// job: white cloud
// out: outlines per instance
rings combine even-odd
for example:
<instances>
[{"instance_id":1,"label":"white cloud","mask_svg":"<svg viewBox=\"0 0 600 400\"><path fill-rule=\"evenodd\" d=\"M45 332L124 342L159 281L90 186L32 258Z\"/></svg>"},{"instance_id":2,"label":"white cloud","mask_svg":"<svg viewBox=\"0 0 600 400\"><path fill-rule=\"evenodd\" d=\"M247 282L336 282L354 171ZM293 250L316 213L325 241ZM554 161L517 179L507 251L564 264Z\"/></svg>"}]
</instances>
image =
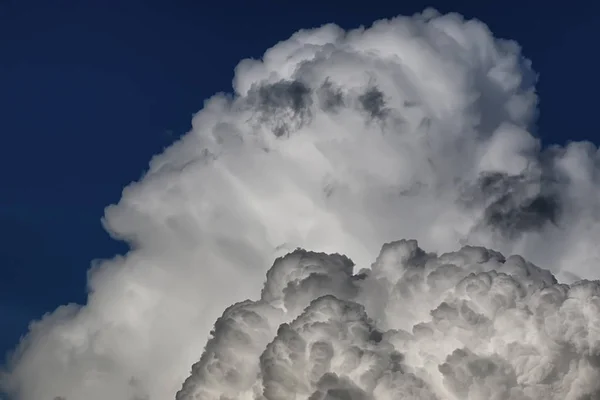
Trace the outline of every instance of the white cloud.
<instances>
[{"instance_id":1,"label":"white cloud","mask_svg":"<svg viewBox=\"0 0 600 400\"><path fill-rule=\"evenodd\" d=\"M464 247L456 252L439 255L424 252L415 241L399 241L385 245L371 269L353 276L351 261L342 257L299 251L277 260L269 272L260 301L239 303L229 308L217 322L205 352L176 396L177 400L210 399L284 400L290 398L313 399L450 399L573 400L599 397L600 305L600 283L587 281L570 285L558 284L553 275L516 256L506 258L499 253L480 247Z\"/></svg>"},{"instance_id":2,"label":"white cloud","mask_svg":"<svg viewBox=\"0 0 600 400\"><path fill-rule=\"evenodd\" d=\"M527 131L536 116L535 76L516 43L495 39L483 23L428 11L421 15L376 22L372 28L346 32L333 25L301 32L269 49L261 60L244 60L236 67L233 96L221 94L209 99L193 121L193 130L152 161L144 179L125 188L120 203L107 208L104 222L110 233L131 242L133 250L124 257L103 262L90 273L90 295L86 306L65 306L34 324L1 383L17 400L37 400L62 396L70 400L172 398L203 350L211 324L228 304L255 296L272 259L298 247L346 254L361 268L368 267L383 242L415 237L427 249L452 252L463 244L482 245L510 254L517 253L555 272L561 280L600 277L599 151L590 143L576 143L541 151L537 140ZM476 355L457 353L445 368L461 386L460 367ZM329 377L319 387L350 387L346 379ZM507 384L511 377L499 372L488 379ZM257 342L245 350L257 352L263 344Z\"/></svg>"}]
</instances>

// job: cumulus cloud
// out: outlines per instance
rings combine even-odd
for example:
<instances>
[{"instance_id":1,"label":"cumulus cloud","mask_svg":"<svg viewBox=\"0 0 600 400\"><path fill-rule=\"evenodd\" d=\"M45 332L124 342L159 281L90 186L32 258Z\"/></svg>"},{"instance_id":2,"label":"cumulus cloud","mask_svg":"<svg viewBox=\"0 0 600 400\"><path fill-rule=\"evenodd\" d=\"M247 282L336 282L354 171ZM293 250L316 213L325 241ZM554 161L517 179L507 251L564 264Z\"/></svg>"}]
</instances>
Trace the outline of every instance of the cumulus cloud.
<instances>
[{"instance_id":1,"label":"cumulus cloud","mask_svg":"<svg viewBox=\"0 0 600 400\"><path fill-rule=\"evenodd\" d=\"M205 352L176 396L177 400L243 399L282 400L291 398L314 399L509 399L514 400L561 399L590 399L600 397L600 383L597 379L600 369L600 282L582 281L573 285L559 284L552 274L516 256L505 258L502 254L480 247L467 246L455 252L438 255L422 251L414 240L403 240L385 245L371 269L352 274L347 259L299 250L277 260L270 270L260 300L239 303L229 308L217 322Z\"/></svg>"},{"instance_id":2,"label":"cumulus cloud","mask_svg":"<svg viewBox=\"0 0 600 400\"><path fill-rule=\"evenodd\" d=\"M514 257L505 260L497 253L466 246L481 246L516 255L549 269L563 283L600 278L599 150L590 143L580 142L544 148L530 130L538 111L534 73L515 42L495 38L483 23L429 10L419 15L379 21L369 28L345 31L334 25L301 31L267 51L260 60L242 60L235 71L232 94L215 94L194 118L191 131L151 161L144 178L126 187L119 203L106 208L104 224L113 237L127 241L132 249L127 255L98 263L90 270L88 304L64 306L33 323L1 378L1 386L17 400L65 398L69 400L144 399L189 398L196 392L208 399L215 395L278 398L294 391L313 398L390 398L409 393L415 398L477 398L536 399L539 393L576 399L594 395L593 375L598 364L593 312L597 302L595 284L557 285L552 275ZM209 330L225 307L259 293L268 264L298 247L350 257L297 252L279 260L269 272L260 300L230 306L220 319L205 350ZM390 245L370 267L382 243L413 237L425 248L448 254L435 258L411 244Z\"/></svg>"}]
</instances>

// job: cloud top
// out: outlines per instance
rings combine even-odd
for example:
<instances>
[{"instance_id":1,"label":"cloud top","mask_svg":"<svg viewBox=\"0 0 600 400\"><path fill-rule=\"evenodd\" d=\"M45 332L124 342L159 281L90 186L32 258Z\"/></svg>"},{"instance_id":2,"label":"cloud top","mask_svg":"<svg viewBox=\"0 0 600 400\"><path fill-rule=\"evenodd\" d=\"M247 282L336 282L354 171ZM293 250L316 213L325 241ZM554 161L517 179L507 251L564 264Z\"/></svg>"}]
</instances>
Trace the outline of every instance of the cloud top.
<instances>
[{"instance_id":1,"label":"cloud top","mask_svg":"<svg viewBox=\"0 0 600 400\"><path fill-rule=\"evenodd\" d=\"M518 256L505 258L502 254L480 247L467 246L455 252L438 255L423 251L413 239L386 244L371 269L356 274L340 273L340 261L348 266L346 258L298 250L277 260L270 270L260 300L239 303L227 309L217 323L203 355L177 395L177 400L243 399L280 400L292 398L315 399L498 399L525 400L594 398L600 395L600 384L596 378L600 372L600 282L583 281L572 285L558 284L553 275ZM278 298L287 298L284 304L277 302ZM274 295L274 287L278 287L279 295Z\"/></svg>"}]
</instances>

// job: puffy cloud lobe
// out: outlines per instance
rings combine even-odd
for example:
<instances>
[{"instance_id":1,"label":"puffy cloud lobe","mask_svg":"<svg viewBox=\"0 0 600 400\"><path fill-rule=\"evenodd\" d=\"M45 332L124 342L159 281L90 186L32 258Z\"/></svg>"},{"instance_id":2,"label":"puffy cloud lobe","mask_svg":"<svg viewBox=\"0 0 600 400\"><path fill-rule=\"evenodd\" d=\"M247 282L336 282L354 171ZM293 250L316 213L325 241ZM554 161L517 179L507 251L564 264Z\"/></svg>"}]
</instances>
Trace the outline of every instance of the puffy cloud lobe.
<instances>
[{"instance_id":1,"label":"puffy cloud lobe","mask_svg":"<svg viewBox=\"0 0 600 400\"><path fill-rule=\"evenodd\" d=\"M505 254L519 254L534 263L548 267L563 282L599 278L600 238L599 182L600 152L591 143L576 143L544 149L528 130L537 115L534 74L516 43L495 38L483 23L428 11L422 14L379 21L369 28L346 31L334 25L299 32L268 50L260 60L243 60L235 70L232 93L211 97L192 121L193 129L152 161L144 178L126 187L120 202L107 208L103 222L110 234L131 244L132 250L125 256L99 262L89 273L89 299L85 306L66 305L33 324L1 378L1 387L18 400L35 400L60 396L70 400L172 398L202 352L211 326L226 306L259 293L266 267L273 259L299 247L327 253L339 252L353 259L357 270L368 268L381 243L413 236L426 248L448 253L463 245L474 246L451 256L423 280L414 268L405 273L389 266L406 259L425 268L433 257L410 245L386 249L371 270L353 276L349 260L339 255L324 272L319 265L293 267L268 277L262 301L289 314L300 313L309 302L328 293L340 299L358 302L383 331L399 325L405 332L452 330L460 340L474 337L468 327L479 318L490 320L478 330L492 329L494 319L466 301L476 296L489 312L512 304L504 289L516 296L553 279L516 257L505 260L476 246L492 247ZM322 381L317 398L334 389L351 397L370 390L352 378L352 386L336 369ZM482 269L463 290L462 297L446 301L433 296L463 281L457 267L466 263ZM391 389L405 387L426 397L432 389L420 381L416 372L409 385L408 375L383 377L377 383ZM590 316L581 314L568 333L580 351L593 343L581 333ZM231 358L216 362L206 355L196 368L218 368L227 376ZM545 336L561 337L564 327L549 318ZM493 271L500 267L528 285L525 289L506 278L498 278ZM233 308L223 325L253 317ZM430 362L437 367L445 362L431 349ZM273 326L251 319L257 330L270 330ZM403 302L418 299L423 307L406 308ZM436 319L413 326L414 321L428 321L430 310L436 310ZM247 344L254 352L263 347L261 340ZM247 382L235 377L231 391ZM405 349L404 357L419 357L415 350ZM571 379L583 382L590 377L582 373ZM490 380L510 379L492 372ZM434 338L421 344L434 349ZM569 298L559 304L579 304ZM549 297L560 299L559 288ZM493 302L482 294L493 293Z\"/></svg>"},{"instance_id":2,"label":"puffy cloud lobe","mask_svg":"<svg viewBox=\"0 0 600 400\"><path fill-rule=\"evenodd\" d=\"M294 398L315 399L503 399L518 400L595 398L600 392L600 383L594 377L600 373L600 283L584 281L573 285L559 284L552 274L516 256L505 258L499 253L482 248L466 246L456 252L439 255L424 252L415 241L402 240L385 245L372 269L356 275L339 274L339 256L296 251L276 261L270 270L261 299L255 302L242 302L228 309L217 323L202 359L209 357L221 365L236 366L232 375L224 374L222 368L195 368L177 396L178 400L230 398L272 400ZM310 300L300 291L290 294L306 307L301 312L287 310L280 305L281 314L273 314L278 299L291 286L299 285L298 278L285 272L294 264L301 281L318 290ZM327 286L310 278L316 268L324 275L330 268L332 274ZM231 309L251 315L261 328L243 318L230 318ZM356 286L358 291L339 291L344 286ZM282 292L280 296L273 295L275 286ZM290 280L287 286L280 279L285 276ZM277 285L271 285L269 279L278 279ZM265 301L265 293L270 293L271 301ZM225 319L231 322L223 329ZM260 349L252 343L262 343Z\"/></svg>"}]
</instances>

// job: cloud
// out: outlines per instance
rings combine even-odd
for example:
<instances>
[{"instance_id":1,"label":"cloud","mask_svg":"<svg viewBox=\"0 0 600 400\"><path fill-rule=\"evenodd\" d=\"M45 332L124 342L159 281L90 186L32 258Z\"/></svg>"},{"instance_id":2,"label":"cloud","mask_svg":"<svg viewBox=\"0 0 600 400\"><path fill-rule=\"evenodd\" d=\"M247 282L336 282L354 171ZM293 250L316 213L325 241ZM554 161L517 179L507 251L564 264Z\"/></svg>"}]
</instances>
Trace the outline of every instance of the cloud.
<instances>
[{"instance_id":1,"label":"cloud","mask_svg":"<svg viewBox=\"0 0 600 400\"><path fill-rule=\"evenodd\" d=\"M132 249L126 256L100 262L90 270L87 305L66 305L33 323L1 378L1 386L17 400L36 400L61 396L69 400L173 398L187 379L181 398L189 388L227 393L246 386L253 367L268 377L274 398L292 389L278 383L276 374L288 374L295 387L318 398L336 396L359 398L367 393L383 357L389 368L407 368L419 356L400 342L414 328L423 338L448 329L461 338L490 338L493 318L487 311L513 305L509 292L519 300L544 283L561 304L580 304L560 299L564 291L591 299L592 283L569 288L554 285L550 275L513 256L501 264L496 253L471 247L449 254L464 245L491 247L505 254L517 254L552 271L561 282L600 278L599 151L593 144L581 142L543 148L529 131L538 112L534 73L515 42L495 38L483 23L428 10L422 14L379 21L369 28L345 31L334 25L299 32L268 50L260 60L244 60L236 67L232 94L215 94L194 117L191 131L151 161L144 178L126 187L118 204L107 207L103 223L112 236L127 241ZM372 390L384 397L405 387L414 397L433 398L437 390L475 390L476 397L493 385L511 388L521 371L550 357L542 344L530 344L544 355L508 369L506 354L494 355L475 347L446 359L459 345L434 352L432 339L424 342L436 366L448 364L435 388L417 370L380 377ZM282 344L269 347L277 354L298 354L287 342L303 347L302 323L325 341L314 348L315 376L332 368L328 357L340 364L339 346L349 345L368 350L372 360L350 351L348 365L364 365L360 379L341 372L323 373L313 388L296 376L296 364L274 372L268 364L245 364L260 357L278 324L277 309L285 308ZM426 280L439 294L455 286L462 294L445 302L423 294L419 268L406 268L407 274L393 267L406 261L425 263L431 257L411 243L413 253L385 250L371 268L382 243L414 237L424 248L451 255ZM577 315L572 327L548 326L549 335L568 338L572 356L582 369L572 380L578 387L589 388L593 343L581 335L590 317ZM215 330L219 332L204 351L210 329L225 307L258 294L271 261L299 247L325 253L346 254L316 261L297 252L267 276L263 304L231 307ZM239 362L245 373L228 372L211 383L193 384L203 379L200 372L215 354L222 354L224 366ZM461 287L457 278L469 263L508 268L520 284L490 269L477 273ZM316 326L290 318L291 312L322 316L336 307L353 309L352 316L335 314ZM347 332L342 344L325 335L330 323L337 327L350 317L357 331ZM377 345L364 336L372 328L385 333ZM478 294L493 292L476 298L486 310L475 309L464 297ZM232 353L216 352L223 340L231 340ZM466 374L473 362L481 373L473 382ZM548 373L537 369L526 382L537 382ZM420 306L411 309L392 299L395 295ZM384 346L398 346L398 355L381 355ZM218 387L221 378L232 382L229 390ZM394 325L406 330L388 337ZM316 301L327 293L335 297L325 301ZM470 335L475 320L479 336ZM522 393L502 392L505 399ZM400 287L392 297L390 284ZM257 335L244 336L250 326ZM308 264L298 267L295 257Z\"/></svg>"},{"instance_id":2,"label":"cloud","mask_svg":"<svg viewBox=\"0 0 600 400\"><path fill-rule=\"evenodd\" d=\"M600 384L594 377L600 373L600 283L585 281L573 285L559 284L550 272L539 268L518 256L508 257L481 247L464 247L458 251L439 255L424 252L413 239L386 243L372 268L361 275L339 274L339 256L297 251L277 260L269 272L260 300L239 303L229 308L217 322L205 352L177 395L177 400L202 399L371 399L573 399L594 398L600 395ZM277 306L276 298L287 297L295 307ZM306 290L289 292L288 288L300 286ZM289 275L289 269L293 263L296 275ZM317 273L330 279L312 279ZM273 293L274 286L280 289L279 296Z\"/></svg>"}]
</instances>

